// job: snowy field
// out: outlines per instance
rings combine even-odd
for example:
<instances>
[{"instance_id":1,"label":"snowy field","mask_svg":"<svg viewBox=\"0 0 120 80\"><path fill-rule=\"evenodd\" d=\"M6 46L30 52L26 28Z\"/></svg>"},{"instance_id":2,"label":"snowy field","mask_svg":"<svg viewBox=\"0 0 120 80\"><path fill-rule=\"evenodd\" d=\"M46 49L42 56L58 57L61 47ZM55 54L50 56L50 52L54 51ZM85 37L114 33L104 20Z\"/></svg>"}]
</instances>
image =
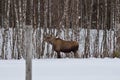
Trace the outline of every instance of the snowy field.
<instances>
[{"instance_id":1,"label":"snowy field","mask_svg":"<svg viewBox=\"0 0 120 80\"><path fill-rule=\"evenodd\" d=\"M32 80L120 80L120 59L114 58L116 59L107 59L109 58L101 59L90 58L88 59L39 59L33 60L33 64L32 69L33 67L32 76ZM0 60L0 80L25 80L25 61L23 60Z\"/></svg>"}]
</instances>

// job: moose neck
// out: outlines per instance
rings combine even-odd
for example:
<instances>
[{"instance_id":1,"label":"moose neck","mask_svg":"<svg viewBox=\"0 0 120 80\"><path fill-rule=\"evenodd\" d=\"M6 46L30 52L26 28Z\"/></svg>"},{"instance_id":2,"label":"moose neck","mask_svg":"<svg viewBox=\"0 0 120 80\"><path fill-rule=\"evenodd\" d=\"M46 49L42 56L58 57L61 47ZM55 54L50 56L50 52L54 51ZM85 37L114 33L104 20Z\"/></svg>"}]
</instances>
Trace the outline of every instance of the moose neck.
<instances>
[{"instance_id":1,"label":"moose neck","mask_svg":"<svg viewBox=\"0 0 120 80\"><path fill-rule=\"evenodd\" d=\"M55 38L51 39L51 41L49 42L52 46L56 38Z\"/></svg>"}]
</instances>

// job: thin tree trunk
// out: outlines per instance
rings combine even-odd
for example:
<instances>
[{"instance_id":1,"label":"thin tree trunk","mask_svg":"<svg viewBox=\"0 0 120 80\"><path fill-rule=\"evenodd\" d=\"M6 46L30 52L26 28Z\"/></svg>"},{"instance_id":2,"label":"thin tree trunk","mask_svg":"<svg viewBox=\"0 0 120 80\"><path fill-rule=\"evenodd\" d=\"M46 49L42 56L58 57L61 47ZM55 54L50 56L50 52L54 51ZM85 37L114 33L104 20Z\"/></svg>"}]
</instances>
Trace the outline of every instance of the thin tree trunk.
<instances>
[{"instance_id":1,"label":"thin tree trunk","mask_svg":"<svg viewBox=\"0 0 120 80\"><path fill-rule=\"evenodd\" d=\"M96 21L97 33L94 45L94 54L93 54L95 58L96 56L96 59L99 55L99 26L100 28L99 23L99 0L97 0L97 20Z\"/></svg>"}]
</instances>

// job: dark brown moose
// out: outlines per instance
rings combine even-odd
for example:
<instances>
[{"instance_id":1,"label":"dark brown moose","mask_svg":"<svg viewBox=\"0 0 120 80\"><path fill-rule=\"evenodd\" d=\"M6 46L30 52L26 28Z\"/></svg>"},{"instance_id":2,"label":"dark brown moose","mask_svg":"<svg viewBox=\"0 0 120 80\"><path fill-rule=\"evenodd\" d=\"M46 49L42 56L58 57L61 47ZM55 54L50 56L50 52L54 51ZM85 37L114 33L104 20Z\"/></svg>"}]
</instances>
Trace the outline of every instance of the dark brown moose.
<instances>
[{"instance_id":1,"label":"dark brown moose","mask_svg":"<svg viewBox=\"0 0 120 80\"><path fill-rule=\"evenodd\" d=\"M79 56L77 52L79 47L79 45L77 41L66 41L59 38L57 38L54 36L51 35L46 37L45 36L44 41L45 41L51 44L53 49L53 50L57 52L57 58L61 58L60 52L68 53L73 52L74 53L74 57L77 58L79 58Z\"/></svg>"}]
</instances>

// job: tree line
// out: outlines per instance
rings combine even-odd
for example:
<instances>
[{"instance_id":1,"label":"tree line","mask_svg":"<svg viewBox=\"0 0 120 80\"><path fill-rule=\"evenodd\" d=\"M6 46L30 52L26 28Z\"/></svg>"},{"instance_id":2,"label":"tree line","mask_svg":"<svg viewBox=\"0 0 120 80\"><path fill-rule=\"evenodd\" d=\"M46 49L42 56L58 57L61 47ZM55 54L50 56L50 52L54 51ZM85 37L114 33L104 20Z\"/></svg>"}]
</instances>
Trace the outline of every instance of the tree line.
<instances>
[{"instance_id":1,"label":"tree line","mask_svg":"<svg viewBox=\"0 0 120 80\"><path fill-rule=\"evenodd\" d=\"M84 44L83 49L84 49L80 54L82 58L96 57L102 57L100 58L109 57L120 57L120 33L119 35L120 29L120 0L0 0L0 21L1 41L0 58L2 59L6 59L10 58L17 59L25 58L26 57L25 44L25 38L26 40L25 34L25 30L26 26L32 26L33 30L32 37L32 44L33 58L43 58L45 57L50 58L55 56L55 54L53 50L52 52L51 46L43 41L43 37L48 34L51 34L63 38L61 39L70 40L75 40L79 42L83 39L84 39ZM91 48L91 38L90 40L91 34L91 29L96 31L94 38L95 38ZM79 33L84 29L85 31L83 38ZM102 30L102 41L100 44L100 39L101 31ZM92 47L92 51L91 53L91 49Z\"/></svg>"}]
</instances>

